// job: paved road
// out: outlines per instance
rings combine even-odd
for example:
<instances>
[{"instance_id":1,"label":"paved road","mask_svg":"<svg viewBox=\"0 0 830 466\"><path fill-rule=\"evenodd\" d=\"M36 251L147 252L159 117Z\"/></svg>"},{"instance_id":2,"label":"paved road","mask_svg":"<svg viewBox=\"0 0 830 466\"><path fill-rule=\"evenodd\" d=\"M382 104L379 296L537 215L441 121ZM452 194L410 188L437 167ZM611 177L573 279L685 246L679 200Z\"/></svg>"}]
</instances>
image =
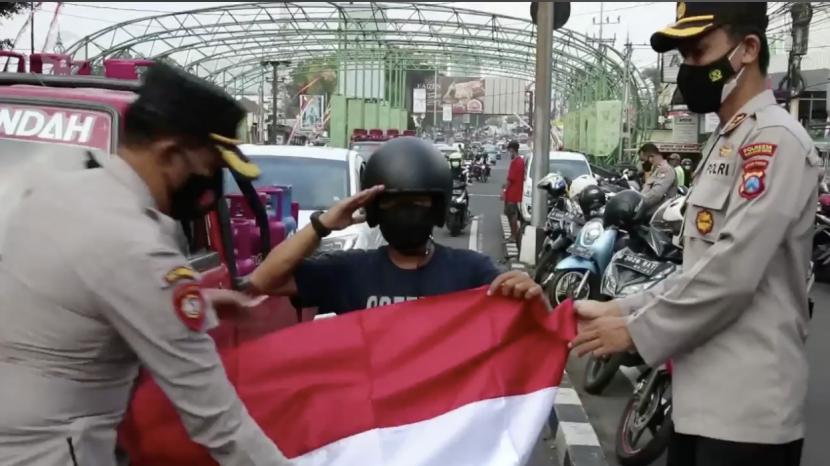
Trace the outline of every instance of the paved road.
<instances>
[{"instance_id":1,"label":"paved road","mask_svg":"<svg viewBox=\"0 0 830 466\"><path fill-rule=\"evenodd\" d=\"M488 255L499 265L504 267L504 254L503 235L500 217L503 209L500 197L501 186L506 178L508 161L503 159L492 169L490 180L486 183L475 183L470 186L471 204L470 208L474 218L473 223L465 229L463 235L456 237L451 237L446 228L435 231L434 236L438 243L452 247L473 249ZM547 432L545 432L542 439L537 446L527 466L557 466L551 448Z\"/></svg>"},{"instance_id":2,"label":"paved road","mask_svg":"<svg viewBox=\"0 0 830 466\"><path fill-rule=\"evenodd\" d=\"M825 466L830 464L830 456L822 443L830 437L830 398L825 395L830 383L830 363L826 360L830 352L830 285L817 284L812 295L816 301L815 316L811 324L808 347L811 377L807 406L807 418L808 430L803 458L802 466ZM436 233L436 238L440 243L456 247L470 247L489 255L494 261L503 263L504 253L500 220L502 204L499 198L500 188L506 177L507 160L501 160L493 170L491 180L485 184L475 184L470 187L471 197L471 210L478 220L460 237L451 239L445 230ZM601 397L592 396L580 391L580 395L590 419L605 450L610 465L618 466L614 459L614 436L622 409L632 391L630 379L620 373ZM541 441L531 462L530 466L550 466L555 464L548 444ZM568 366L568 371L577 388L581 385L584 362L573 357ZM472 242L469 235L471 229L478 233ZM666 459L661 459L654 465L663 466Z\"/></svg>"}]
</instances>

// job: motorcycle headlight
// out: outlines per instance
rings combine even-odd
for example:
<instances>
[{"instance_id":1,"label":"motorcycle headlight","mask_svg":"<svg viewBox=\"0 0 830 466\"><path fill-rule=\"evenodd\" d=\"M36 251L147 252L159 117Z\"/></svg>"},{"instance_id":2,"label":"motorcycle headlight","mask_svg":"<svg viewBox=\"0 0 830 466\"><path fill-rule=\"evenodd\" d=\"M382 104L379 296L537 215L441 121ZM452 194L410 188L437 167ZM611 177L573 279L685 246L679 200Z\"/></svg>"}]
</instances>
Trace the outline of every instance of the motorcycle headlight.
<instances>
[{"instance_id":1,"label":"motorcycle headlight","mask_svg":"<svg viewBox=\"0 0 830 466\"><path fill-rule=\"evenodd\" d=\"M358 237L357 235L346 235L337 237L323 239L317 251L319 253L342 251L349 250L354 248Z\"/></svg>"},{"instance_id":2,"label":"motorcycle headlight","mask_svg":"<svg viewBox=\"0 0 830 466\"><path fill-rule=\"evenodd\" d=\"M581 237L581 242L583 246L591 246L602 234L604 229L603 229L602 225L597 222L592 222L585 225L580 233Z\"/></svg>"}]
</instances>

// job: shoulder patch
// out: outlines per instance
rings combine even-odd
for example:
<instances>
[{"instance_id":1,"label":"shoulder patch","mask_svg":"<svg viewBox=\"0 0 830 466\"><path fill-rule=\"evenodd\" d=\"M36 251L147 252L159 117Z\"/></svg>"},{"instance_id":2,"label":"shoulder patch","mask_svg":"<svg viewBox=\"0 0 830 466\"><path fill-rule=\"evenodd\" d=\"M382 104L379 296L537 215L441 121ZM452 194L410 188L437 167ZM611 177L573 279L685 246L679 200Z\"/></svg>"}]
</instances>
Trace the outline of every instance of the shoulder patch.
<instances>
[{"instance_id":1,"label":"shoulder patch","mask_svg":"<svg viewBox=\"0 0 830 466\"><path fill-rule=\"evenodd\" d=\"M755 157L763 156L768 157L772 157L774 156L778 146L776 144L766 143L753 143L755 144L744 145L739 151L741 157L745 160Z\"/></svg>"},{"instance_id":2,"label":"shoulder patch","mask_svg":"<svg viewBox=\"0 0 830 466\"><path fill-rule=\"evenodd\" d=\"M195 283L188 283L179 286L174 290L173 297L173 304L174 310L181 321L192 331L202 331L205 319L207 306L200 287Z\"/></svg>"},{"instance_id":3,"label":"shoulder patch","mask_svg":"<svg viewBox=\"0 0 830 466\"><path fill-rule=\"evenodd\" d=\"M164 288L171 286L182 280L196 280L197 276L195 270L188 266L178 266L164 274L163 281Z\"/></svg>"}]
</instances>

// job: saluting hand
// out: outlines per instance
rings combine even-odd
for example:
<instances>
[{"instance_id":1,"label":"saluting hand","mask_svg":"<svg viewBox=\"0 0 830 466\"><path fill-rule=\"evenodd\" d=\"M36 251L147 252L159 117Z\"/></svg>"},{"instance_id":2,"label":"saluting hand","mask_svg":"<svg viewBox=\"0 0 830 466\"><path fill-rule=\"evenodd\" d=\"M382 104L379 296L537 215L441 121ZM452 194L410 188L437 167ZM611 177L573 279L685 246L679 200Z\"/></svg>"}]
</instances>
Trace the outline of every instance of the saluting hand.
<instances>
[{"instance_id":1,"label":"saluting hand","mask_svg":"<svg viewBox=\"0 0 830 466\"><path fill-rule=\"evenodd\" d=\"M504 296L511 296L516 299L521 299L530 300L542 295L542 288L526 272L520 271L509 271L498 276L491 285L488 291L488 295L502 294Z\"/></svg>"},{"instance_id":2,"label":"saluting hand","mask_svg":"<svg viewBox=\"0 0 830 466\"><path fill-rule=\"evenodd\" d=\"M325 227L334 231L341 230L355 224L361 223L365 221L365 215L356 215L357 210L368 204L378 195L384 190L384 186L379 185L368 189L363 190L348 198L341 200L320 216L319 220Z\"/></svg>"}]
</instances>

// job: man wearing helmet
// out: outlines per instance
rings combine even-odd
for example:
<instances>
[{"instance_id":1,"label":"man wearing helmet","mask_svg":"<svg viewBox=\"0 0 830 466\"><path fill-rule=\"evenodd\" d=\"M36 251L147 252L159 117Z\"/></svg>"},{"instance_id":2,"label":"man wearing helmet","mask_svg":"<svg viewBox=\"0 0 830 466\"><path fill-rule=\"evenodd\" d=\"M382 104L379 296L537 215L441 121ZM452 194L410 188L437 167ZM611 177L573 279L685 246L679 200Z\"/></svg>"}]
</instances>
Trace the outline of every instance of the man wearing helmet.
<instances>
[{"instance_id":1,"label":"man wearing helmet","mask_svg":"<svg viewBox=\"0 0 830 466\"><path fill-rule=\"evenodd\" d=\"M698 172L688 197L683 228L684 252L682 273L646 292L607 303L581 302L576 307L581 316L592 319L573 343L578 354L603 355L635 349L652 367L672 359L672 418L675 430L668 451L668 466L798 466L805 432L804 408L807 390L808 364L805 345L809 312L807 281L820 170L817 152L806 130L785 110L777 105L773 92L765 87L769 52L765 33L768 22L766 2L677 2L677 23L651 36L652 48L661 53L677 48L684 59L678 74L678 87L689 109L696 113L718 112L721 123L704 147Z\"/></svg>"},{"instance_id":2,"label":"man wearing helmet","mask_svg":"<svg viewBox=\"0 0 830 466\"><path fill-rule=\"evenodd\" d=\"M311 224L275 248L251 276L248 284L249 292L298 297L303 307L317 307L320 313L343 313L489 285L491 292L528 299L540 296L542 290L526 273L513 271L501 274L488 257L473 251L448 248L434 242L431 238L433 228L444 224L452 187L452 176L445 159L429 144L415 137L403 137L387 142L368 161L362 182L363 191L338 203L326 212L317 212L311 216ZM319 245L321 239L331 232L365 220L371 226L378 226L389 245L376 250L339 252L310 257ZM360 208L365 208L365 215L355 215Z\"/></svg>"},{"instance_id":3,"label":"man wearing helmet","mask_svg":"<svg viewBox=\"0 0 830 466\"><path fill-rule=\"evenodd\" d=\"M651 143L646 143L640 148L640 153L646 155L652 168L650 177L643 187L642 192L644 203L644 207L646 215L653 213L665 200L674 197L677 193L677 181L675 171L664 158L655 145Z\"/></svg>"}]
</instances>

